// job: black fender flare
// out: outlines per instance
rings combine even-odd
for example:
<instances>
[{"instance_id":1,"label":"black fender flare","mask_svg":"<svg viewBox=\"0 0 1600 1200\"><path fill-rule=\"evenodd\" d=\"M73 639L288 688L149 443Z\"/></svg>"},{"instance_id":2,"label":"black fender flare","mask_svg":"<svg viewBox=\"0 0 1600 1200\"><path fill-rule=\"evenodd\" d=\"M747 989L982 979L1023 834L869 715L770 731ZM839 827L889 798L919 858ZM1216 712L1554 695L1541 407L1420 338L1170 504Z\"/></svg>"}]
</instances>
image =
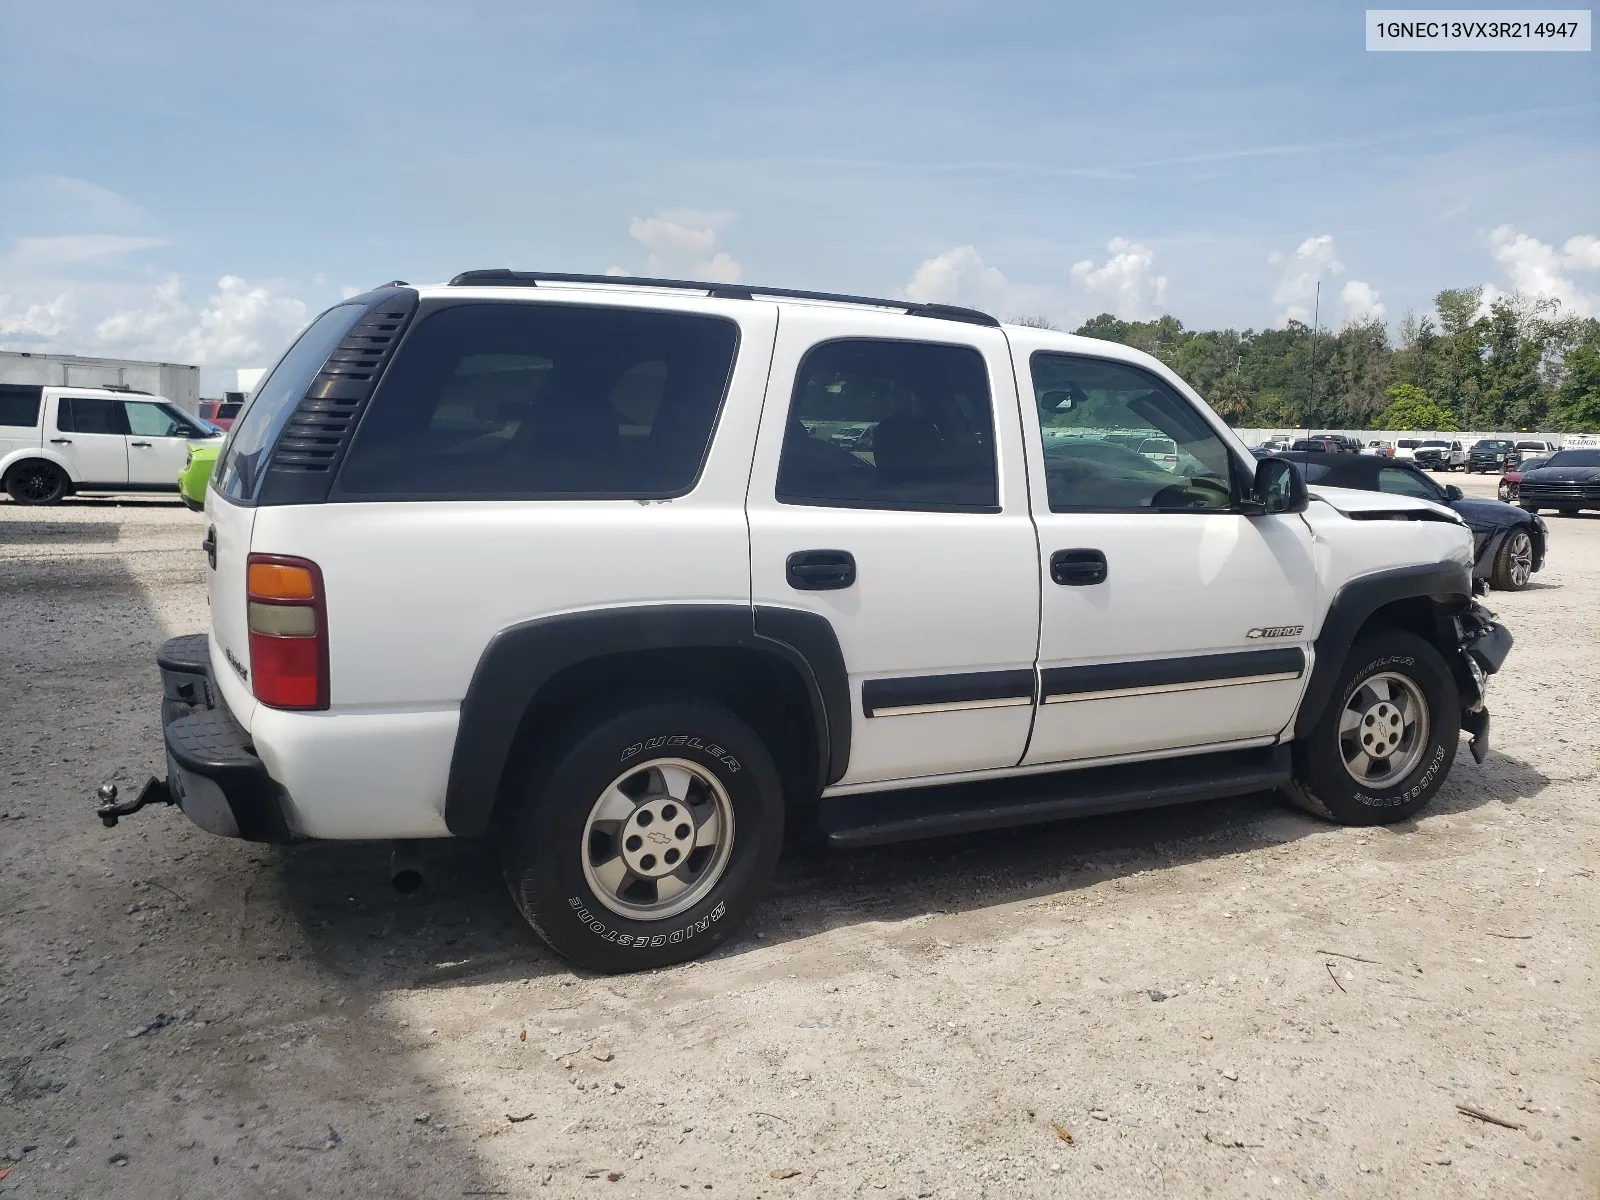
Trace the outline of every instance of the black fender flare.
<instances>
[{"instance_id":1,"label":"black fender flare","mask_svg":"<svg viewBox=\"0 0 1600 1200\"><path fill-rule=\"evenodd\" d=\"M1441 633L1430 639L1439 645L1446 620L1471 605L1471 570L1459 563L1441 562L1383 571L1349 581L1340 588L1331 603L1315 642L1315 661L1294 725L1294 738L1305 737L1317 723L1332 697L1334 686L1359 630L1376 611L1396 601L1421 598L1431 600L1441 621ZM1441 652L1448 654L1448 648L1441 645Z\"/></svg>"},{"instance_id":2,"label":"black fender flare","mask_svg":"<svg viewBox=\"0 0 1600 1200\"><path fill-rule=\"evenodd\" d=\"M634 606L584 611L536 619L499 631L484 648L463 701L446 790L446 826L455 837L479 836L488 832L503 775L525 713L543 686L562 671L592 659L645 650L743 647L775 656L796 669L806 687L818 736L818 775L825 787L843 777L849 763L851 724L848 678L836 633L826 617L798 610L738 605L700 604Z\"/></svg>"}]
</instances>

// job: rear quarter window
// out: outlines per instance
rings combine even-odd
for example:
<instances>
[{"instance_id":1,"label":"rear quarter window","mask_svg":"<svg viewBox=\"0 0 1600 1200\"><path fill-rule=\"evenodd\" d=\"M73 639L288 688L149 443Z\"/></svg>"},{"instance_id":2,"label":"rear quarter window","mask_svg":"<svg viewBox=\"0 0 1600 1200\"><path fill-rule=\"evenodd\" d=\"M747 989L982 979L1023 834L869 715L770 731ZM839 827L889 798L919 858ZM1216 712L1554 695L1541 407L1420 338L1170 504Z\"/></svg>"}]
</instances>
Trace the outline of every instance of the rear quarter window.
<instances>
[{"instance_id":1,"label":"rear quarter window","mask_svg":"<svg viewBox=\"0 0 1600 1200\"><path fill-rule=\"evenodd\" d=\"M412 328L361 421L333 491L334 499L500 498L504 499L663 498L687 493L699 477L730 377L738 345L738 326L725 318L683 313L546 303L505 302L454 304L425 316Z\"/></svg>"},{"instance_id":2,"label":"rear quarter window","mask_svg":"<svg viewBox=\"0 0 1600 1200\"><path fill-rule=\"evenodd\" d=\"M0 427L33 427L38 424L41 403L42 387L37 385L12 385L0 385Z\"/></svg>"},{"instance_id":3,"label":"rear quarter window","mask_svg":"<svg viewBox=\"0 0 1600 1200\"><path fill-rule=\"evenodd\" d=\"M331 352L367 310L362 304L345 304L327 310L301 334L263 382L233 427L214 476L214 488L232 500L254 500L272 447Z\"/></svg>"}]
</instances>

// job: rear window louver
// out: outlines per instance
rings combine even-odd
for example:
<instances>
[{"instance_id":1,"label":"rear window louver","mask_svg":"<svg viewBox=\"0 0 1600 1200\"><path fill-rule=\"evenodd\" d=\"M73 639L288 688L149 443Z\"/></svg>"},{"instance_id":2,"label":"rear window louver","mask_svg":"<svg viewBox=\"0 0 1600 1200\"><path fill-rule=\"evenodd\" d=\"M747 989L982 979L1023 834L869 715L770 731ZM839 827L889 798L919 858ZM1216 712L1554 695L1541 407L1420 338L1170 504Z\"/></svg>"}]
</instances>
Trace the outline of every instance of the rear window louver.
<instances>
[{"instance_id":1,"label":"rear window louver","mask_svg":"<svg viewBox=\"0 0 1600 1200\"><path fill-rule=\"evenodd\" d=\"M325 499L335 469L343 457L361 415L418 305L418 295L414 290L397 288L377 297L370 311L349 330L322 366L276 442L259 499L261 503L304 503Z\"/></svg>"}]
</instances>

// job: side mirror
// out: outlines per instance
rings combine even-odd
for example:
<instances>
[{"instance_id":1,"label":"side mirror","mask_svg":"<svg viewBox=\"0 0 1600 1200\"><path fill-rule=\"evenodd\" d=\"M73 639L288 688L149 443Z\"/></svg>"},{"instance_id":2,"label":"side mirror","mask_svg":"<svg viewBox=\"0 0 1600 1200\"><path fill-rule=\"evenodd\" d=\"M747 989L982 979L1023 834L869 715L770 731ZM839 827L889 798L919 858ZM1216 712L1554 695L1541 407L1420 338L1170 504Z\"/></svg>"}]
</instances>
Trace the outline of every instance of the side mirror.
<instances>
[{"instance_id":1,"label":"side mirror","mask_svg":"<svg viewBox=\"0 0 1600 1200\"><path fill-rule=\"evenodd\" d=\"M1464 498L1465 494L1462 488L1453 484L1445 485L1444 494L1447 500L1452 501L1460 500Z\"/></svg>"},{"instance_id":2,"label":"side mirror","mask_svg":"<svg viewBox=\"0 0 1600 1200\"><path fill-rule=\"evenodd\" d=\"M1309 504L1309 496L1305 481L1297 466L1288 460L1267 457L1258 463L1253 484L1251 499L1259 512L1264 514L1297 513L1305 511Z\"/></svg>"}]
</instances>

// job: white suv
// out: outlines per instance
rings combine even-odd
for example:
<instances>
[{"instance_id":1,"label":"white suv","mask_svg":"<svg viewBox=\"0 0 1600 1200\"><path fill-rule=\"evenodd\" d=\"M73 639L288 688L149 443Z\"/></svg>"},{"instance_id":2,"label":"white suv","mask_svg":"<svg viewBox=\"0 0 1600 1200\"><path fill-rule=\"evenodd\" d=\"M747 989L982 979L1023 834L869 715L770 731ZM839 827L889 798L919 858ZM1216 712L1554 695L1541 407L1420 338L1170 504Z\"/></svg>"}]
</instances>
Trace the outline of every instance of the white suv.
<instances>
[{"instance_id":1,"label":"white suv","mask_svg":"<svg viewBox=\"0 0 1600 1200\"><path fill-rule=\"evenodd\" d=\"M786 828L818 828L836 846L857 846L1274 788L1325 818L1361 824L1402 820L1427 803L1449 771L1463 727L1486 749L1485 685L1511 640L1471 599L1472 536L1449 509L1396 495L1328 490L1311 499L1292 463L1255 460L1193 391L1154 358L1117 344L1002 324L971 309L733 286L486 271L430 287L387 286L319 316L266 378L229 436L207 498L211 628L161 648L167 776L129 803L103 805L106 821L169 796L207 830L262 840L493 837L515 902L552 948L598 971L648 968L692 957L724 940L764 893ZM1152 429L1180 450L1176 471L1141 452Z\"/></svg>"},{"instance_id":2,"label":"white suv","mask_svg":"<svg viewBox=\"0 0 1600 1200\"><path fill-rule=\"evenodd\" d=\"M178 492L178 477L186 465L190 444L221 444L223 435L162 397L122 389L46 387L9 384L0 386L0 481L15 503L49 506L74 493Z\"/></svg>"}]
</instances>

